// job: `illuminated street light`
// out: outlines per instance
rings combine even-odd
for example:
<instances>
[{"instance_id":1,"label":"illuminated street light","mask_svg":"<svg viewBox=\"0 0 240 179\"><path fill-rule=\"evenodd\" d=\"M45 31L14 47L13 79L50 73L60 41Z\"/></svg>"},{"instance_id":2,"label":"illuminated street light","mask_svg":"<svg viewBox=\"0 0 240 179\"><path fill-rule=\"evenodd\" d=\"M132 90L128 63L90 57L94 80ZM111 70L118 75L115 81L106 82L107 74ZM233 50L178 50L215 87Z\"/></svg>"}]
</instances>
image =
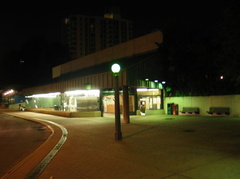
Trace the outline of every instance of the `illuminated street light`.
<instances>
[{"instance_id":1,"label":"illuminated street light","mask_svg":"<svg viewBox=\"0 0 240 179\"><path fill-rule=\"evenodd\" d=\"M119 73L121 69L120 65L115 63L115 64L112 65L111 69L113 73L113 74L115 77L115 140L122 140L121 126L120 121L120 114L119 97L119 88L118 79Z\"/></svg>"},{"instance_id":2,"label":"illuminated street light","mask_svg":"<svg viewBox=\"0 0 240 179\"><path fill-rule=\"evenodd\" d=\"M120 65L116 63L112 65L111 69L114 75L114 76L118 76L121 69Z\"/></svg>"}]
</instances>

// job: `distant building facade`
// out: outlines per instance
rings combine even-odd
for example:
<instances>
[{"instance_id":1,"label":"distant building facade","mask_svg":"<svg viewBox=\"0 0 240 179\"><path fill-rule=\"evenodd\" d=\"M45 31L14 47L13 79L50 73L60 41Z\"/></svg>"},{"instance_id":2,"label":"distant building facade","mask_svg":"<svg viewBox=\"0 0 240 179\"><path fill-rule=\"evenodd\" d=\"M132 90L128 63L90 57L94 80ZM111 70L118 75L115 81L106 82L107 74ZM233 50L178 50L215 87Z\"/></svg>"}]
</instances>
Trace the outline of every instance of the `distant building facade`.
<instances>
[{"instance_id":1,"label":"distant building facade","mask_svg":"<svg viewBox=\"0 0 240 179\"><path fill-rule=\"evenodd\" d=\"M61 39L62 43L68 48L70 58L73 59L79 58L87 55L113 46L122 43L126 41L131 40L133 35L132 22L128 20L122 19L120 13L120 9L115 7L110 8L106 9L105 13L103 17L96 17L81 15L71 15L68 17L63 19L62 26L62 35Z\"/></svg>"}]
</instances>

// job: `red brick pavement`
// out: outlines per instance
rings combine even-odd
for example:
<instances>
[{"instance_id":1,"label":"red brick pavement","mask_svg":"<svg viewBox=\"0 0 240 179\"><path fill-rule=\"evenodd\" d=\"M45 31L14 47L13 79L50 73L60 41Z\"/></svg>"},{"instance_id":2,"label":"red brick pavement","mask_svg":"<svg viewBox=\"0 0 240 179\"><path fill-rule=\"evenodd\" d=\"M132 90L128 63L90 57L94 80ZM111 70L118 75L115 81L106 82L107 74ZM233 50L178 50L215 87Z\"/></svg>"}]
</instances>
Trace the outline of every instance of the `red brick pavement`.
<instances>
[{"instance_id":1,"label":"red brick pavement","mask_svg":"<svg viewBox=\"0 0 240 179\"><path fill-rule=\"evenodd\" d=\"M114 138L114 116L89 118L68 118L30 112L11 112L11 114L26 118L30 118L34 120L41 119L46 119L57 123L65 127L68 131L67 139L63 146L50 162L40 175L39 179L57 178L62 179L106 179L110 178L118 179L122 178L127 179L144 178L148 179L155 178L182 179L192 178L201 179L233 179L240 178L240 118L236 117L229 117L185 116L180 115L176 116L169 115L133 116L130 117L130 124L121 124L123 140L117 142ZM46 145L52 145L56 143L56 137L54 141L48 140ZM57 139L61 131L55 125ZM22 170L16 170L15 173L22 173Z\"/></svg>"}]
</instances>

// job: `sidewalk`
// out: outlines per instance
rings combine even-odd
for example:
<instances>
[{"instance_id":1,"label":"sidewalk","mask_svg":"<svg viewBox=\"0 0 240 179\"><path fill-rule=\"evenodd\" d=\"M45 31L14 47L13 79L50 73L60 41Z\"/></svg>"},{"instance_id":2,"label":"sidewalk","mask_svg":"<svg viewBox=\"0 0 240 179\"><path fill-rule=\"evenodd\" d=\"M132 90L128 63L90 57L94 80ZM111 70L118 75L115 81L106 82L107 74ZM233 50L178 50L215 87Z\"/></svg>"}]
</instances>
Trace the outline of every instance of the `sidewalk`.
<instances>
[{"instance_id":1,"label":"sidewalk","mask_svg":"<svg viewBox=\"0 0 240 179\"><path fill-rule=\"evenodd\" d=\"M121 124L123 140L117 142L114 138L115 127L114 116L89 118L68 118L37 113L29 112L11 112L11 114L23 118L30 118L34 120L42 119L52 121L65 127L68 132L67 139L63 146L53 158L41 174L38 179L47 179L51 178L62 179L109 179L141 179L163 178L172 179L233 179L240 178L240 118L236 117L177 116L167 115L131 116L129 124ZM61 130L53 126L55 133L55 137L47 141L48 146L55 144L61 136ZM23 171L19 170L15 172L21 173ZM50 151L49 148L44 150Z\"/></svg>"}]
</instances>

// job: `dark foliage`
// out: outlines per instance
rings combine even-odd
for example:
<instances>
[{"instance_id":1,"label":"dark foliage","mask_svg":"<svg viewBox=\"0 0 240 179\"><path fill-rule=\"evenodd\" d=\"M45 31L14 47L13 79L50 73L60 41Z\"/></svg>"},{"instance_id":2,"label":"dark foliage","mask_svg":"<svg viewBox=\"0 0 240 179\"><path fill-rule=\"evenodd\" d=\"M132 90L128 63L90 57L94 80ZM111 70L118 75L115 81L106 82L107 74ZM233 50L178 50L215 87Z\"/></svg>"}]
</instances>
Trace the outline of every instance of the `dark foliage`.
<instances>
[{"instance_id":1,"label":"dark foliage","mask_svg":"<svg viewBox=\"0 0 240 179\"><path fill-rule=\"evenodd\" d=\"M0 88L8 88L21 89L26 87L38 85L45 84L51 80L52 76L52 69L53 67L66 62L68 59L67 50L58 42L50 43L43 37L35 37L30 39L25 43L20 51L16 52L12 52L6 53L4 57L2 57L1 62L1 72L0 70L1 81L4 86ZM13 87L12 84L16 84Z\"/></svg>"},{"instance_id":2,"label":"dark foliage","mask_svg":"<svg viewBox=\"0 0 240 179\"><path fill-rule=\"evenodd\" d=\"M165 66L166 70L165 77L168 83L167 86L167 96L217 95L224 94L234 94L239 93L240 87L240 42L239 44L240 36L240 10L238 6L231 6L224 11L221 18L219 18L215 21L210 21L209 25L196 21L190 19L190 22L183 23L183 21L176 21L173 19L163 31L164 39L162 50L164 52L166 61Z\"/></svg>"}]
</instances>

